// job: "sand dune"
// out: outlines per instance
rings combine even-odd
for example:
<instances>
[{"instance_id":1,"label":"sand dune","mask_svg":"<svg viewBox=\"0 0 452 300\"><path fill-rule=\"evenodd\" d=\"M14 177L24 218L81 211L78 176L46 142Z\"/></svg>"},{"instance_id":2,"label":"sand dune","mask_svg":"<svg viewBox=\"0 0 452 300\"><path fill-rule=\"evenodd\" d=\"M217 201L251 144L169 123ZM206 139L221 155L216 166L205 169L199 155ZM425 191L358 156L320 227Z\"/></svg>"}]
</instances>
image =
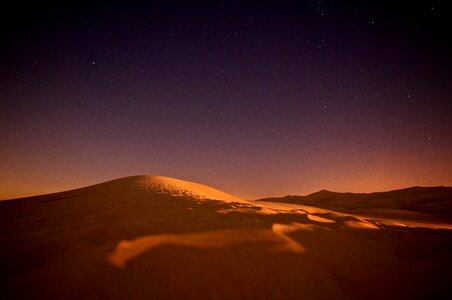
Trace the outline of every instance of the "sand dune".
<instances>
[{"instance_id":1,"label":"sand dune","mask_svg":"<svg viewBox=\"0 0 452 300\"><path fill-rule=\"evenodd\" d=\"M260 199L264 201L278 202L307 205L344 211L356 209L395 209L426 213L448 214L452 214L452 187L413 187L410 188L386 192L366 193L340 193L323 190L306 196L289 196L277 198L272 198Z\"/></svg>"},{"instance_id":2,"label":"sand dune","mask_svg":"<svg viewBox=\"0 0 452 300\"><path fill-rule=\"evenodd\" d=\"M231 195L211 187L197 183L163 176L155 176L142 175L138 176L132 176L110 181L77 190L82 193L103 193L137 191L142 191L147 192L150 194L156 194L174 197L185 197L200 200L206 199L223 201L227 202L250 203L250 202Z\"/></svg>"},{"instance_id":3,"label":"sand dune","mask_svg":"<svg viewBox=\"0 0 452 300\"><path fill-rule=\"evenodd\" d=\"M1 299L41 298L50 299L144 299L298 299L302 297L313 299L435 299L441 296L451 297L450 277L452 242L452 223L442 215L391 209L343 209L266 201L247 201L201 184L157 176L132 176L66 192L0 202L0 257L2 264L0 290Z\"/></svg>"}]
</instances>

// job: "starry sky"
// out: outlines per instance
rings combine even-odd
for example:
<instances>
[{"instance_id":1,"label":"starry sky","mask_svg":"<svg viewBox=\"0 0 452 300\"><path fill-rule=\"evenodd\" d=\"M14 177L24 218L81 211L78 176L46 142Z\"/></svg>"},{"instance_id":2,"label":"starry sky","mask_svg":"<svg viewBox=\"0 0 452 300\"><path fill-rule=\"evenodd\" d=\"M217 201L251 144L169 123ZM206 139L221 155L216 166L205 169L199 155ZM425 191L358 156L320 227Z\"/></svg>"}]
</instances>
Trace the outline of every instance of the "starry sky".
<instances>
[{"instance_id":1,"label":"starry sky","mask_svg":"<svg viewBox=\"0 0 452 300\"><path fill-rule=\"evenodd\" d=\"M199 182L245 198L311 193L321 189L358 192L381 191L417 185L425 186L452 185L452 144L451 19L443 1L212 1L204 2L182 1L45 1L29 6L23 3L4 10L1 22L0 71L0 199L62 191L121 177L140 174L161 175Z\"/></svg>"}]
</instances>

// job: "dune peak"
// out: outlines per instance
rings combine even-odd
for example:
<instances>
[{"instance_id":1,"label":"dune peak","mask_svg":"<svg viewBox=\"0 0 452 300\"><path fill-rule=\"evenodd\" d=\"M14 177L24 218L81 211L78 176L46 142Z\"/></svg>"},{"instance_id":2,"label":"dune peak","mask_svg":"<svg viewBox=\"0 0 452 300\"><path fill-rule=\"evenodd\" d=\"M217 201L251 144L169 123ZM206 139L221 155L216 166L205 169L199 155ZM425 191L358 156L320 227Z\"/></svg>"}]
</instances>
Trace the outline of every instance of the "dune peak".
<instances>
[{"instance_id":1,"label":"dune peak","mask_svg":"<svg viewBox=\"0 0 452 300\"><path fill-rule=\"evenodd\" d=\"M188 197L200 200L210 199L211 200L219 200L229 202L244 202L249 203L248 201L242 199L208 186L202 184L169 177L161 176L141 175L143 176L137 176L127 177L123 179L124 183L132 183L136 188L147 191L152 193L161 194L178 197ZM121 182L121 179L117 180ZM131 178L132 182L129 181Z\"/></svg>"}]
</instances>

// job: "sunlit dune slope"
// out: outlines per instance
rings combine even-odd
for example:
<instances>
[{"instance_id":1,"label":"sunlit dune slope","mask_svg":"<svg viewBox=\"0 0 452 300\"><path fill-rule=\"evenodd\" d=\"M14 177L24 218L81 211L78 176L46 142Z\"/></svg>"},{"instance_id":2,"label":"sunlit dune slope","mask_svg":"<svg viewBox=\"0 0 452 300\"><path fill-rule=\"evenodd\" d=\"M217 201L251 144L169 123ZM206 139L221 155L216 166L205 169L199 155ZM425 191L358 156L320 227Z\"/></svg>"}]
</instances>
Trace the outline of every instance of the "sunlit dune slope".
<instances>
[{"instance_id":1,"label":"sunlit dune slope","mask_svg":"<svg viewBox=\"0 0 452 300\"><path fill-rule=\"evenodd\" d=\"M306 196L289 196L278 198L268 198L259 200L265 201L280 202L307 205L338 210L361 209L397 209L424 213L445 214L452 214L452 187L413 187L411 188L403 189L386 192L366 193L340 193L323 190Z\"/></svg>"}]
</instances>

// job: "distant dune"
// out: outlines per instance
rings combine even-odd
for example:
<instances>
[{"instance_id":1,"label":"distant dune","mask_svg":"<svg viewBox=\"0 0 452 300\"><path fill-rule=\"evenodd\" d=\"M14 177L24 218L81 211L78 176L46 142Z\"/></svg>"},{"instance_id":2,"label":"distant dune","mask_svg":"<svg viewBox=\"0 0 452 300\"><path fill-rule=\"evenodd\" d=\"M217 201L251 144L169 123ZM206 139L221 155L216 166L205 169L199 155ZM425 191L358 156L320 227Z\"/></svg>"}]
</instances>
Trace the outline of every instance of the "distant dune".
<instances>
[{"instance_id":1,"label":"distant dune","mask_svg":"<svg viewBox=\"0 0 452 300\"><path fill-rule=\"evenodd\" d=\"M340 193L324 190L305 196L289 196L278 198L271 198L259 199L262 201L282 202L314 206L339 210L362 209L398 209L424 213L445 214L452 214L452 187L412 187L409 188L385 192L365 193Z\"/></svg>"},{"instance_id":2,"label":"distant dune","mask_svg":"<svg viewBox=\"0 0 452 300\"><path fill-rule=\"evenodd\" d=\"M0 202L0 299L278 299L435 299L452 297L451 279L452 223L444 212L450 212L450 188L415 188L384 193L362 194L335 193L324 191L303 197L293 196L262 201L247 201L202 184L159 176L132 176L65 192Z\"/></svg>"}]
</instances>

